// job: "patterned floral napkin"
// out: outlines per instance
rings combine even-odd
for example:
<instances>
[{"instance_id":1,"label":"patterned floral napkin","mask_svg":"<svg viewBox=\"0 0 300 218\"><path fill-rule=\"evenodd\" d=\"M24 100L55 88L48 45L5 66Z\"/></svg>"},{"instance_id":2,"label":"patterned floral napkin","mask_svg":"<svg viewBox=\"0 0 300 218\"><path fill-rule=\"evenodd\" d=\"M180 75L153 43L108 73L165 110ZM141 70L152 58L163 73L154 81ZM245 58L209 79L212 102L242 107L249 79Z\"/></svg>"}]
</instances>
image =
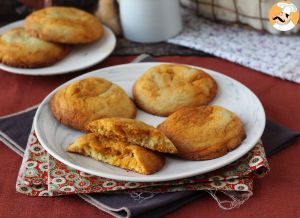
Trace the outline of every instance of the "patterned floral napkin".
<instances>
[{"instance_id":1,"label":"patterned floral napkin","mask_svg":"<svg viewBox=\"0 0 300 218\"><path fill-rule=\"evenodd\" d=\"M16 191L32 196L53 196L73 194L94 193L118 191L127 192L133 191L138 192L170 192L190 190L224 191L224 193L231 193L227 191L236 191L245 194L247 199L252 195L253 181L254 177L264 177L269 170L269 166L262 143L258 142L250 152L238 160L231 164L218 170L205 174L189 178L164 182L153 182L149 183L141 182L127 182L108 179L87 174L74 169L60 162L47 153L37 139L33 129L29 138L22 165L19 172L16 187Z\"/></svg>"}]
</instances>

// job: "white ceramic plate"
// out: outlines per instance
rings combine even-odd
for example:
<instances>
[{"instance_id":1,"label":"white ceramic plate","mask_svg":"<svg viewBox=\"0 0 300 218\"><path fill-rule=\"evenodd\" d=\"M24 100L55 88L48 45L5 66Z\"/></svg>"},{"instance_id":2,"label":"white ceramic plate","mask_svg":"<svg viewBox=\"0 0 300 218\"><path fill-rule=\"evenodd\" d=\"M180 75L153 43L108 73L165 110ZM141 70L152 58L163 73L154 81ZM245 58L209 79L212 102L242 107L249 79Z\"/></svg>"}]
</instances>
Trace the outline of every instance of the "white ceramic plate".
<instances>
[{"instance_id":1,"label":"white ceramic plate","mask_svg":"<svg viewBox=\"0 0 300 218\"><path fill-rule=\"evenodd\" d=\"M116 39L114 35L110 29L104 26L104 34L103 38L95 42L87 44L79 45L75 45L72 49L70 53L65 58L58 62L52 65L47 67L30 69L22 68L17 68L8 66L0 63L0 69L10 72L18 74L33 75L49 75L62 74L76 71L87 68L96 64L105 59L109 55L111 54L115 47L116 43ZM24 21L22 20L10 24L0 28L0 34L2 34L10 29L17 27L21 27Z\"/></svg>"},{"instance_id":2,"label":"white ceramic plate","mask_svg":"<svg viewBox=\"0 0 300 218\"><path fill-rule=\"evenodd\" d=\"M128 171L76 154L66 152L66 147L74 141L79 136L83 133L67 127L61 124L53 117L49 107L49 102L52 96L57 90L70 83L84 78L93 76L105 78L119 85L132 97L132 85L138 77L150 67L159 63L136 63L122 65L106 68L85 74L70 81L57 88L45 98L38 108L34 121L34 126L38 139L45 149L55 158L69 166L87 173L117 180L143 182L165 181L179 179L188 177L208 172L224 166L236 160L248 152L260 138L263 132L265 125L265 115L264 110L259 100L250 90L240 83L228 77L214 71L203 69L208 73L218 82L218 94L211 104L220 105L236 113L244 123L247 137L238 148L219 158L205 161L189 161L176 158L167 157L166 164L159 172L147 176ZM165 118L152 115L139 110L136 119L141 120L151 125L156 126L162 122Z\"/></svg>"}]
</instances>

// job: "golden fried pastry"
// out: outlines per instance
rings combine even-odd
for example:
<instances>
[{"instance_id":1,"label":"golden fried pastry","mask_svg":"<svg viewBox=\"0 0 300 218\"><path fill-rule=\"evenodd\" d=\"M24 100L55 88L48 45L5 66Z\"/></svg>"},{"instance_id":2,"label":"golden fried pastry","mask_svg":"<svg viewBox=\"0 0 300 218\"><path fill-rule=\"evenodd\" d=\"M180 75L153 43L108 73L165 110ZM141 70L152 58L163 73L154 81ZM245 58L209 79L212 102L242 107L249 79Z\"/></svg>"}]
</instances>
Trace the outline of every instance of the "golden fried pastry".
<instances>
[{"instance_id":1,"label":"golden fried pastry","mask_svg":"<svg viewBox=\"0 0 300 218\"><path fill-rule=\"evenodd\" d=\"M33 68L49 66L62 59L69 53L70 49L68 46L53 43L44 41L32 36L26 32L23 28L14 28L3 34L0 38L0 62L7 65L15 67L26 68Z\"/></svg>"},{"instance_id":2,"label":"golden fried pastry","mask_svg":"<svg viewBox=\"0 0 300 218\"><path fill-rule=\"evenodd\" d=\"M26 17L24 25L26 31L35 36L44 40L49 41L61 43L71 44L86 43L95 41L99 39L103 36L104 30L102 25L96 17L82 10L70 7L49 7L34 12Z\"/></svg>"},{"instance_id":3,"label":"golden fried pastry","mask_svg":"<svg viewBox=\"0 0 300 218\"><path fill-rule=\"evenodd\" d=\"M204 160L213 159L224 155L241 144L241 142L246 136L241 120L232 112L219 106L199 106L201 107L187 108L182 108L171 115L161 124L158 127L174 144L178 150L178 155L186 159L193 160Z\"/></svg>"},{"instance_id":4,"label":"golden fried pastry","mask_svg":"<svg viewBox=\"0 0 300 218\"><path fill-rule=\"evenodd\" d=\"M52 96L50 104L51 111L57 120L66 125L84 131L86 124L94 120L107 117L117 117L134 118L136 114L136 107L132 101L121 87L102 78L91 77L78 81L76 81L64 87Z\"/></svg>"},{"instance_id":5,"label":"golden fried pastry","mask_svg":"<svg viewBox=\"0 0 300 218\"><path fill-rule=\"evenodd\" d=\"M178 64L162 64L149 68L135 83L133 89L133 93L135 101L140 108L145 111L152 114L162 116L167 116L179 109L186 106L196 106L207 105L215 96L217 92L217 84L211 76L201 70Z\"/></svg>"},{"instance_id":6,"label":"golden fried pastry","mask_svg":"<svg viewBox=\"0 0 300 218\"><path fill-rule=\"evenodd\" d=\"M115 166L134 171L138 173L145 174L152 174L160 170L164 166L165 158L156 153L139 146L117 141L111 140L94 133L89 133L91 134L84 135L80 137L72 144L67 148L68 152L78 153L83 155L92 157L92 158Z\"/></svg>"},{"instance_id":7,"label":"golden fried pastry","mask_svg":"<svg viewBox=\"0 0 300 218\"><path fill-rule=\"evenodd\" d=\"M142 146L149 149L161 152L168 153L176 153L177 151L176 147L173 144L164 134L155 128L140 121L135 120L131 119L121 118L103 118L105 119L100 119L89 123L86 127L87 131L93 132L114 140Z\"/></svg>"}]
</instances>

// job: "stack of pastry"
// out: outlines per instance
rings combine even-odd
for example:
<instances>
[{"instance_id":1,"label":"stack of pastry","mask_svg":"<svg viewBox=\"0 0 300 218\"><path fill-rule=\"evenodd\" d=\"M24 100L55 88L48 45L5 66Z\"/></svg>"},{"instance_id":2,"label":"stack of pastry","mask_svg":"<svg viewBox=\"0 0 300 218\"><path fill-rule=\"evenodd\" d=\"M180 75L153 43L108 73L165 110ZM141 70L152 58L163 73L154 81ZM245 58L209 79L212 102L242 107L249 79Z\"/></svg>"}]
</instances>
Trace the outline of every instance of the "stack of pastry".
<instances>
[{"instance_id":1,"label":"stack of pastry","mask_svg":"<svg viewBox=\"0 0 300 218\"><path fill-rule=\"evenodd\" d=\"M220 157L239 146L246 136L242 122L236 114L220 106L211 106L207 105L215 98L217 91L217 84L211 76L201 70L178 64L162 64L151 68L142 75L135 83L133 87L133 93L135 101L139 108L153 115L168 116L156 129L140 121L134 120L136 113L135 103L130 99L122 88L104 79L93 77L75 82L61 89L52 96L50 106L55 118L66 125L89 133L79 138L67 148L68 152L73 152L88 156L98 160L143 174L150 174L158 171L164 166L164 158L162 154L166 153L190 160L206 160Z\"/></svg>"},{"instance_id":2,"label":"stack of pastry","mask_svg":"<svg viewBox=\"0 0 300 218\"><path fill-rule=\"evenodd\" d=\"M166 153L176 153L177 150L171 141L161 132L155 128L140 121L126 118L104 118L92 122L87 125L87 131L92 132L82 136L69 146L67 150L71 152L79 153L110 164L116 166L143 174L151 174L157 172L164 166L165 158L157 152Z\"/></svg>"},{"instance_id":3,"label":"stack of pastry","mask_svg":"<svg viewBox=\"0 0 300 218\"><path fill-rule=\"evenodd\" d=\"M10 66L24 68L35 68L49 66L63 59L70 51L71 45L87 43L93 42L99 39L103 36L103 27L102 25L95 16L79 9L67 7L50 7L33 12L25 19L24 26L22 27L12 29L0 36L0 62Z\"/></svg>"},{"instance_id":4,"label":"stack of pastry","mask_svg":"<svg viewBox=\"0 0 300 218\"><path fill-rule=\"evenodd\" d=\"M173 153L177 152L177 150L171 141L165 135L155 128L140 121L134 120L137 110L133 102L122 88L102 78L90 77L73 83L61 89L53 95L50 103L50 107L54 117L62 123L73 128L83 131L88 132L88 134L81 136L72 144L66 149L70 152L79 153L110 164L116 166L143 174L151 174L160 170L163 166L165 162L165 158L156 152Z\"/></svg>"}]
</instances>

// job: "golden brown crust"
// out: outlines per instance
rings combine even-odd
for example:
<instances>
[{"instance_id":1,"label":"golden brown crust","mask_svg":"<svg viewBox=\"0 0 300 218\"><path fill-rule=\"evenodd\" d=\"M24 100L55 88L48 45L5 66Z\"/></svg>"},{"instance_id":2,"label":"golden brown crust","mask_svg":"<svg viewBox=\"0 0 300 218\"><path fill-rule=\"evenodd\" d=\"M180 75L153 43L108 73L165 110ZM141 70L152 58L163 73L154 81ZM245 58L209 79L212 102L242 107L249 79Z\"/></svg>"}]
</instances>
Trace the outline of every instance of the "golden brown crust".
<instances>
[{"instance_id":1,"label":"golden brown crust","mask_svg":"<svg viewBox=\"0 0 300 218\"><path fill-rule=\"evenodd\" d=\"M32 35L47 41L70 44L87 43L95 41L99 39L103 36L104 32L103 26L95 16L79 9L74 8L70 7L49 7L34 12L26 17L24 25L25 30Z\"/></svg>"},{"instance_id":2,"label":"golden brown crust","mask_svg":"<svg viewBox=\"0 0 300 218\"><path fill-rule=\"evenodd\" d=\"M0 38L0 62L7 65L15 67L26 68L35 68L48 66L53 64L64 58L68 54L70 50L69 46L47 42L32 36L26 32L23 28L14 28L3 34Z\"/></svg>"},{"instance_id":3,"label":"golden brown crust","mask_svg":"<svg viewBox=\"0 0 300 218\"><path fill-rule=\"evenodd\" d=\"M107 117L117 117L134 118L137 110L134 104L122 88L102 78L91 77L78 81L74 82L64 87L52 96L50 103L50 107L53 114L57 120L66 125L83 131L85 130L85 125L94 120Z\"/></svg>"},{"instance_id":4,"label":"golden brown crust","mask_svg":"<svg viewBox=\"0 0 300 218\"><path fill-rule=\"evenodd\" d=\"M89 133L91 134L84 135L75 140L75 142L68 147L66 151L80 154L91 157L94 159L125 169L134 171L138 173L149 175L154 173L160 170L164 166L165 162L165 158L154 152L139 146L117 141L106 138L94 133Z\"/></svg>"},{"instance_id":5,"label":"golden brown crust","mask_svg":"<svg viewBox=\"0 0 300 218\"><path fill-rule=\"evenodd\" d=\"M176 147L173 144L164 134L155 128L140 121L131 119L121 118L103 118L105 119L100 119L89 123L86 127L87 131L94 132L111 139L125 142L142 146L147 148L153 150L166 153L176 153L177 151Z\"/></svg>"},{"instance_id":6,"label":"golden brown crust","mask_svg":"<svg viewBox=\"0 0 300 218\"><path fill-rule=\"evenodd\" d=\"M178 155L186 159L195 160L204 160L213 159L224 155L239 146L246 136L242 121L232 112L219 106L199 106L201 107L187 108L182 108L171 115L162 123L158 127L174 144L178 150Z\"/></svg>"},{"instance_id":7,"label":"golden brown crust","mask_svg":"<svg viewBox=\"0 0 300 218\"><path fill-rule=\"evenodd\" d=\"M217 84L211 76L201 70L178 64L162 64L153 67L147 70L135 83L133 87L133 93L135 101L140 108L145 111L152 114L162 116L167 116L179 109L188 106L192 107L206 105L214 98L217 92Z\"/></svg>"}]
</instances>

